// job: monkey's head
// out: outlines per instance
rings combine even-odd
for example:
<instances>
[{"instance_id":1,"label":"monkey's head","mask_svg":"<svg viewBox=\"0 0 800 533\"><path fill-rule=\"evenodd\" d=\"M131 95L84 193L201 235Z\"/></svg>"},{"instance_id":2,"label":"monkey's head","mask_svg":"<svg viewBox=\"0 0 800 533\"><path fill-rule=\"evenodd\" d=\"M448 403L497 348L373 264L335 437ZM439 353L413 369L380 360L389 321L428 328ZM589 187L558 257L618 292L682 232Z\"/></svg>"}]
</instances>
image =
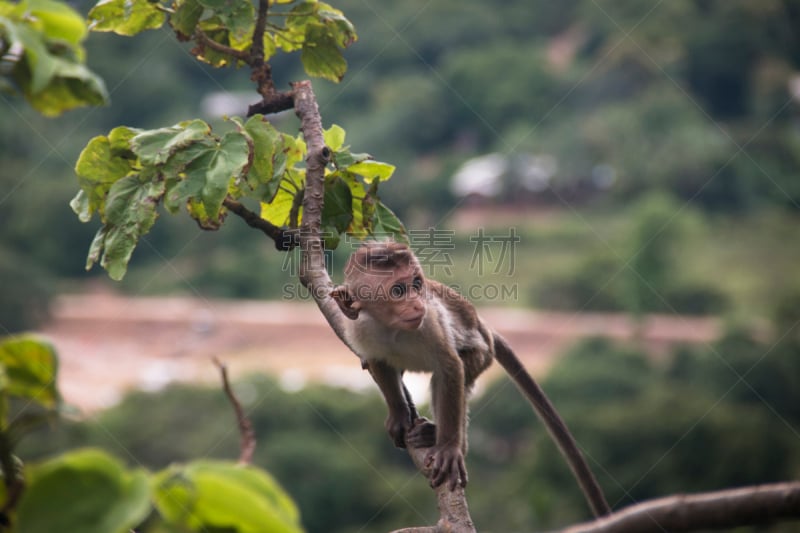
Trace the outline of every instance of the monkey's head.
<instances>
[{"instance_id":1,"label":"monkey's head","mask_svg":"<svg viewBox=\"0 0 800 533\"><path fill-rule=\"evenodd\" d=\"M366 312L374 319L391 328L406 330L415 330L421 325L426 313L425 295L425 279L418 261L413 252L404 244L391 241L367 242L353 253L346 264L344 284L335 288L331 294L347 317L354 320L358 318L360 312Z\"/></svg>"}]
</instances>

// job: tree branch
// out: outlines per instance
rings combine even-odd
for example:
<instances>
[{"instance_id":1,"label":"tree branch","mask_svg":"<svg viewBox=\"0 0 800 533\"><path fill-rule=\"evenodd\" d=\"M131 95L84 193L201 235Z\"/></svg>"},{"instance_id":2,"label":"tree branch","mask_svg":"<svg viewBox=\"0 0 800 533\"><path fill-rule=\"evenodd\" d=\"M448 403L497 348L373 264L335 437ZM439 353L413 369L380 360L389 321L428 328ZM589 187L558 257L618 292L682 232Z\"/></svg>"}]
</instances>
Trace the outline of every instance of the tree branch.
<instances>
[{"instance_id":1,"label":"tree branch","mask_svg":"<svg viewBox=\"0 0 800 533\"><path fill-rule=\"evenodd\" d=\"M230 56L235 59L248 63L250 56L246 52L229 47L212 39L199 28L195 30L195 40L200 47L207 47L219 52Z\"/></svg>"},{"instance_id":2,"label":"tree branch","mask_svg":"<svg viewBox=\"0 0 800 533\"><path fill-rule=\"evenodd\" d=\"M297 232L276 226L272 224L244 206L243 204L229 197L223 201L223 205L231 212L242 218L243 221L250 226L261 231L274 241L276 249L280 251L287 251L293 249L298 243Z\"/></svg>"},{"instance_id":3,"label":"tree branch","mask_svg":"<svg viewBox=\"0 0 800 533\"><path fill-rule=\"evenodd\" d=\"M281 92L275 91L273 86L273 92L269 93L268 90L266 96L259 90L263 97L262 101L249 106L247 116L252 116L256 114L261 114L266 115L292 109L294 105L294 96L291 91ZM265 76L263 73L257 76L255 70L252 79L258 83L260 78ZM268 77L271 81L271 76Z\"/></svg>"},{"instance_id":4,"label":"tree branch","mask_svg":"<svg viewBox=\"0 0 800 533\"><path fill-rule=\"evenodd\" d=\"M453 491L449 490L446 482L435 488L440 516L439 520L435 526L405 528L391 533L475 533L476 531L469 512L464 488L459 486ZM428 448L414 448L408 447L407 450L418 470L430 480L431 469L424 464ZM418 419L415 424L423 423L423 419Z\"/></svg>"},{"instance_id":5,"label":"tree branch","mask_svg":"<svg viewBox=\"0 0 800 533\"><path fill-rule=\"evenodd\" d=\"M251 464L256 445L256 440L254 431L251 422L245 413L240 403L236 397L230 385L228 377L227 368L220 360L215 357L213 361L220 371L224 390L235 411L240 434L240 452L239 463L246 465Z\"/></svg>"},{"instance_id":6,"label":"tree branch","mask_svg":"<svg viewBox=\"0 0 800 533\"><path fill-rule=\"evenodd\" d=\"M264 36L267 20L268 10L269 4L268 0L259 0L258 12L252 38L251 57L254 65L259 65L264 63Z\"/></svg>"},{"instance_id":7,"label":"tree branch","mask_svg":"<svg viewBox=\"0 0 800 533\"><path fill-rule=\"evenodd\" d=\"M676 495L658 499L632 506L592 522L565 528L558 533L629 533L645 531L666 531L670 532L728 528L747 525L766 524L792 518L800 520L800 482L787 482L691 495Z\"/></svg>"},{"instance_id":8,"label":"tree branch","mask_svg":"<svg viewBox=\"0 0 800 533\"><path fill-rule=\"evenodd\" d=\"M345 336L345 318L330 294L333 288L333 283L325 267L323 244L320 234L321 216L324 199L324 170L330 158L330 151L324 144L321 119L315 97L310 82L304 81L293 84L294 108L301 121L301 127L308 149L307 161L306 188L303 203L303 215L300 233L301 260L299 277L304 286L308 288L312 296L333 330L346 345L350 346ZM408 531L436 533L473 533L475 529L469 516L467 504L463 489L449 490L443 485L436 489L441 519L436 526ZM420 471L428 477L430 472L424 467L425 449L409 449L409 453Z\"/></svg>"}]
</instances>

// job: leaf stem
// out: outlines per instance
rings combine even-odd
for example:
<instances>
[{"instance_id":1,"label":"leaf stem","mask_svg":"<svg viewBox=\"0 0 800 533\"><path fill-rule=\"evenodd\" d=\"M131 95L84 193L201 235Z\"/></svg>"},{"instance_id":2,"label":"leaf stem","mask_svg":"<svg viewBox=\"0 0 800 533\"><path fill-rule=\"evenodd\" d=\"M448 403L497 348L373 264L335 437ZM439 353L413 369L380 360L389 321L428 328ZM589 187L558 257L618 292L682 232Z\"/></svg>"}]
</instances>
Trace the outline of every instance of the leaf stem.
<instances>
[{"instance_id":1,"label":"leaf stem","mask_svg":"<svg viewBox=\"0 0 800 533\"><path fill-rule=\"evenodd\" d=\"M219 52L230 56L237 60L249 63L250 55L245 52L222 44L212 39L201 29L197 28L195 32L195 39L200 46L205 46Z\"/></svg>"}]
</instances>

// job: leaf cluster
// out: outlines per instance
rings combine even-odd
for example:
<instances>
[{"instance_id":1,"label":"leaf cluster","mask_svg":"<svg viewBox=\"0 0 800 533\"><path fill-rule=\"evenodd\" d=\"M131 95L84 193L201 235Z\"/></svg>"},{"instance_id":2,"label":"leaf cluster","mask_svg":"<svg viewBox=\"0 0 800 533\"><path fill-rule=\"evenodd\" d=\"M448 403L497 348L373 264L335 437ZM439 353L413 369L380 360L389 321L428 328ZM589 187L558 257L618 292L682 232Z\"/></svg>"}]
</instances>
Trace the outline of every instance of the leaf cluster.
<instances>
[{"instance_id":1,"label":"leaf cluster","mask_svg":"<svg viewBox=\"0 0 800 533\"><path fill-rule=\"evenodd\" d=\"M36 110L47 116L55 116L73 108L89 105L103 105L109 100L104 81L84 65L85 51L82 44L88 32L83 19L78 13L66 4L52 0L24 0L18 3L1 0L0 5L0 91L11 93L21 93Z\"/></svg>"},{"instance_id":2,"label":"leaf cluster","mask_svg":"<svg viewBox=\"0 0 800 533\"><path fill-rule=\"evenodd\" d=\"M225 203L247 197L260 203L262 219L279 228L298 230L301 219L306 170L301 164L307 155L303 138L282 134L259 114L247 120L230 118L234 128L219 135L214 134L208 124L200 120L182 122L173 126L151 130L117 127L107 135L93 138L81 154L75 168L81 188L70 205L82 221L88 222L96 212L103 224L91 244L86 269L99 261L113 279L121 279L139 239L149 231L157 219L159 203L172 214L184 207L202 229L215 230L222 225L228 212ZM344 145L345 131L334 124L325 134L326 142L333 153L333 166L326 171L325 206L322 216L322 225L328 247L335 248L344 233L360 238L375 233L404 234L403 227L394 215L378 198L378 184L391 177L395 167L371 159L368 154L354 154Z\"/></svg>"},{"instance_id":3,"label":"leaf cluster","mask_svg":"<svg viewBox=\"0 0 800 533\"><path fill-rule=\"evenodd\" d=\"M5 483L0 484L0 511L13 532L33 533L59 531L79 531L87 533L103 533L128 531L146 522L157 530L258 532L265 530L286 533L302 531L297 506L269 474L254 467L217 460L201 460L171 466L153 474L141 468L129 469L107 453L98 449L86 448L63 454L42 463L24 466L12 453L18 438L54 414L60 406L60 396L56 386L58 358L52 346L32 336L0 338L0 462ZM26 404L21 413L9 414L9 403L13 399ZM41 411L34 415L29 412L35 406Z\"/></svg>"},{"instance_id":4,"label":"leaf cluster","mask_svg":"<svg viewBox=\"0 0 800 533\"><path fill-rule=\"evenodd\" d=\"M199 60L216 67L246 64L253 66L268 60L279 50L286 52L301 51L301 60L308 75L325 78L338 83L348 67L341 51L358 39L355 29L342 12L325 3L314 0L276 0L269 2L264 27L257 30L257 18L254 4L249 0L176 0L164 3L147 0L101 0L89 13L90 28L95 31L110 31L122 35L131 36L149 29L158 29L168 22L179 40L196 40L197 46L191 52Z\"/></svg>"}]
</instances>

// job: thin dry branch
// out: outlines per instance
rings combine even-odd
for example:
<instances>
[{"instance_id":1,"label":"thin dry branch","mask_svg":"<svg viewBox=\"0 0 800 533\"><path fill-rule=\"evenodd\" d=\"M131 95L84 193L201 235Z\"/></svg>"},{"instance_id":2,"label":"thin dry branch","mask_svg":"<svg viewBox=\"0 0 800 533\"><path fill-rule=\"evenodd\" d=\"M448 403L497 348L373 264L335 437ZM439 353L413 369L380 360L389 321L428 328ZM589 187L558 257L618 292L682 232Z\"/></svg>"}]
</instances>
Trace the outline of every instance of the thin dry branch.
<instances>
[{"instance_id":1,"label":"thin dry branch","mask_svg":"<svg viewBox=\"0 0 800 533\"><path fill-rule=\"evenodd\" d=\"M675 495L632 506L592 522L578 525L563 529L558 533L630 533L646 531L678 532L729 528L748 525L768 524L788 519L800 519L800 482L788 482L689 495Z\"/></svg>"},{"instance_id":2,"label":"thin dry branch","mask_svg":"<svg viewBox=\"0 0 800 533\"><path fill-rule=\"evenodd\" d=\"M220 360L215 357L213 361L220 371L224 390L235 411L240 434L240 452L239 463L247 465L251 463L256 444L255 434L250 419L248 418L230 385L226 366Z\"/></svg>"}]
</instances>

